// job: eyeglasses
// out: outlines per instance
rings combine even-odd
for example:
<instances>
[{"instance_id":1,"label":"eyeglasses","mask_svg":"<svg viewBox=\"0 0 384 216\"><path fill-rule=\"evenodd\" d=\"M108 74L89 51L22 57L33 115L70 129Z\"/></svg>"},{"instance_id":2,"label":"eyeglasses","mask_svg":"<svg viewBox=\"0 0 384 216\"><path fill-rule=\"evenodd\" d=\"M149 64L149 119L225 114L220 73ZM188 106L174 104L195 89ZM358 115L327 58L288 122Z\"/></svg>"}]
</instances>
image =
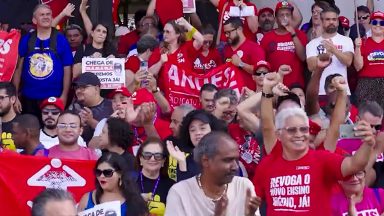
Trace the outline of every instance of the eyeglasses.
<instances>
[{"instance_id":1,"label":"eyeglasses","mask_svg":"<svg viewBox=\"0 0 384 216\"><path fill-rule=\"evenodd\" d=\"M384 26L384 20L372 20L371 23L373 26Z\"/></svg>"},{"instance_id":2,"label":"eyeglasses","mask_svg":"<svg viewBox=\"0 0 384 216\"><path fill-rule=\"evenodd\" d=\"M68 128L75 129L79 127L80 126L74 123L68 123L70 124L62 123L58 123L57 126L58 129L64 129Z\"/></svg>"},{"instance_id":3,"label":"eyeglasses","mask_svg":"<svg viewBox=\"0 0 384 216\"><path fill-rule=\"evenodd\" d=\"M314 15L322 14L320 13L324 10L313 10L312 13Z\"/></svg>"},{"instance_id":4,"label":"eyeglasses","mask_svg":"<svg viewBox=\"0 0 384 216\"><path fill-rule=\"evenodd\" d=\"M6 98L11 97L7 95L5 96L0 96L0 101L2 101Z\"/></svg>"},{"instance_id":5,"label":"eyeglasses","mask_svg":"<svg viewBox=\"0 0 384 216\"><path fill-rule=\"evenodd\" d=\"M360 172L354 174L355 177L356 175L356 178L361 179L365 177L365 172L364 171L360 171Z\"/></svg>"},{"instance_id":6,"label":"eyeglasses","mask_svg":"<svg viewBox=\"0 0 384 216\"><path fill-rule=\"evenodd\" d=\"M164 158L164 154L162 153L155 153L147 152L143 152L141 155L144 160L150 160L152 157L153 156L155 160L157 160L158 161L163 159Z\"/></svg>"},{"instance_id":7,"label":"eyeglasses","mask_svg":"<svg viewBox=\"0 0 384 216\"><path fill-rule=\"evenodd\" d=\"M370 15L368 14L364 16L360 16L359 15L358 20L367 20L368 19Z\"/></svg>"},{"instance_id":8,"label":"eyeglasses","mask_svg":"<svg viewBox=\"0 0 384 216\"><path fill-rule=\"evenodd\" d=\"M307 126L303 126L299 127L289 127L283 128L281 129L287 131L288 134L293 135L295 135L299 130L302 133L308 133L309 131L309 127Z\"/></svg>"},{"instance_id":9,"label":"eyeglasses","mask_svg":"<svg viewBox=\"0 0 384 216\"><path fill-rule=\"evenodd\" d=\"M264 76L270 72L267 71L261 71L254 73L255 76L259 76L263 75Z\"/></svg>"},{"instance_id":10,"label":"eyeglasses","mask_svg":"<svg viewBox=\"0 0 384 216\"><path fill-rule=\"evenodd\" d=\"M370 128L374 128L376 131L380 131L382 126L381 124L375 125L371 125L373 124L369 125L372 127Z\"/></svg>"},{"instance_id":11,"label":"eyeglasses","mask_svg":"<svg viewBox=\"0 0 384 216\"><path fill-rule=\"evenodd\" d=\"M112 177L114 172L116 171L112 169L99 170L101 169L96 169L95 171L95 175L96 177L100 177L102 173L105 177L109 178Z\"/></svg>"},{"instance_id":12,"label":"eyeglasses","mask_svg":"<svg viewBox=\"0 0 384 216\"><path fill-rule=\"evenodd\" d=\"M48 115L50 113L53 115L59 115L60 113L60 111L55 109L44 109L46 110L42 110L42 114L44 115Z\"/></svg>"},{"instance_id":13,"label":"eyeglasses","mask_svg":"<svg viewBox=\"0 0 384 216\"><path fill-rule=\"evenodd\" d=\"M228 31L224 31L224 35L227 36L228 36L234 31L238 29L236 28L233 29Z\"/></svg>"},{"instance_id":14,"label":"eyeglasses","mask_svg":"<svg viewBox=\"0 0 384 216\"><path fill-rule=\"evenodd\" d=\"M213 43L213 41L211 40L206 40L208 41L204 41L203 44L205 45L209 45Z\"/></svg>"}]
</instances>

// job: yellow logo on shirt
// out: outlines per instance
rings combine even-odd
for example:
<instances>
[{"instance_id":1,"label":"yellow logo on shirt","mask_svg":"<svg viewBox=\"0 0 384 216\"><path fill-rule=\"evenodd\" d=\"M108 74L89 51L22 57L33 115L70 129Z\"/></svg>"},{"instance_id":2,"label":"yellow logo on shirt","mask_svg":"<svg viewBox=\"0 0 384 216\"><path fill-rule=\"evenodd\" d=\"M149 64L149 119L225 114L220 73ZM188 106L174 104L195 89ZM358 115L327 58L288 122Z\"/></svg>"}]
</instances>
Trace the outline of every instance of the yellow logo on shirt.
<instances>
[{"instance_id":1,"label":"yellow logo on shirt","mask_svg":"<svg viewBox=\"0 0 384 216\"><path fill-rule=\"evenodd\" d=\"M149 212L151 216L163 216L165 212L165 204L161 202L160 196L159 195L155 195L153 201L149 201L148 204ZM152 196L152 193L149 193L149 196Z\"/></svg>"},{"instance_id":2,"label":"yellow logo on shirt","mask_svg":"<svg viewBox=\"0 0 384 216\"><path fill-rule=\"evenodd\" d=\"M36 53L32 55L30 59L30 74L34 77L38 79L40 78L41 79L51 75L51 74L53 70L53 61L51 57L48 54L44 53Z\"/></svg>"}]
</instances>

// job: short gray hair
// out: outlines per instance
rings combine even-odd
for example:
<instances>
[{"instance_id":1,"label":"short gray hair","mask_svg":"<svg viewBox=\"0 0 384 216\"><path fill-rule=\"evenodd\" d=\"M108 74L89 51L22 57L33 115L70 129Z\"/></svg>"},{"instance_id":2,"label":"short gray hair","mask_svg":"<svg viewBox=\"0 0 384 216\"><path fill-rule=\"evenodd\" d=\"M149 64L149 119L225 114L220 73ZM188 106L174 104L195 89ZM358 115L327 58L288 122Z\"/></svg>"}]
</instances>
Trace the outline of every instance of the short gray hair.
<instances>
[{"instance_id":1,"label":"short gray hair","mask_svg":"<svg viewBox=\"0 0 384 216\"><path fill-rule=\"evenodd\" d=\"M175 110L178 109L182 110L183 112L183 117L184 117L190 112L196 109L195 108L194 106L190 104L185 103L183 104L182 104L176 107Z\"/></svg>"},{"instance_id":2,"label":"short gray hair","mask_svg":"<svg viewBox=\"0 0 384 216\"><path fill-rule=\"evenodd\" d=\"M51 10L52 13L52 10L50 6L46 4L39 4L34 8L33 13L33 17L35 17L37 10L39 10L41 8L45 8Z\"/></svg>"},{"instance_id":3,"label":"short gray hair","mask_svg":"<svg viewBox=\"0 0 384 216\"><path fill-rule=\"evenodd\" d=\"M309 120L307 115L303 109L301 108L296 107L294 108L286 108L280 111L276 116L275 121L275 125L276 129L282 129L285 125L285 121L290 117L299 117L303 119L305 122L307 127L308 125L309 127Z\"/></svg>"},{"instance_id":4,"label":"short gray hair","mask_svg":"<svg viewBox=\"0 0 384 216\"><path fill-rule=\"evenodd\" d=\"M208 158L212 158L217 155L217 152L220 147L221 143L226 141L235 142L228 134L223 132L217 131L213 131L204 136L200 141L198 145L194 148L193 152L194 160L200 167L201 168L202 167L201 160L204 155L208 157Z\"/></svg>"},{"instance_id":5,"label":"short gray hair","mask_svg":"<svg viewBox=\"0 0 384 216\"><path fill-rule=\"evenodd\" d=\"M34 216L45 216L45 208L46 204L50 201L66 201L68 200L73 202L73 203L75 207L75 203L73 198L71 194L65 190L59 189L48 188L39 194L33 201L32 211L31 215Z\"/></svg>"}]
</instances>

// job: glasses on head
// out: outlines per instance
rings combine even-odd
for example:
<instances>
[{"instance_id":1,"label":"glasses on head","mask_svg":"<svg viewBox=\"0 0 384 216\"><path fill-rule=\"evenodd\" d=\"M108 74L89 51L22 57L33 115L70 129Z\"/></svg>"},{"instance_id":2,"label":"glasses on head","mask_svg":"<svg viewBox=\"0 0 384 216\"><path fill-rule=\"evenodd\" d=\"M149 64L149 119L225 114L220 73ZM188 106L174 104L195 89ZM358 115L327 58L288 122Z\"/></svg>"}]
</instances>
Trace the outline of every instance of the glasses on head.
<instances>
[{"instance_id":1,"label":"glasses on head","mask_svg":"<svg viewBox=\"0 0 384 216\"><path fill-rule=\"evenodd\" d=\"M79 127L80 126L74 123L68 123L70 124L62 123L58 123L57 126L58 129L64 129L68 128L75 129Z\"/></svg>"},{"instance_id":2,"label":"glasses on head","mask_svg":"<svg viewBox=\"0 0 384 216\"><path fill-rule=\"evenodd\" d=\"M116 171L112 169L99 170L101 169L96 169L95 171L95 175L96 177L100 177L102 173L105 176L103 177L108 177L106 178L112 177L114 172Z\"/></svg>"},{"instance_id":3,"label":"glasses on head","mask_svg":"<svg viewBox=\"0 0 384 216\"><path fill-rule=\"evenodd\" d=\"M253 74L256 76L262 76L263 75L264 76L270 72L267 71L258 71Z\"/></svg>"},{"instance_id":4,"label":"glasses on head","mask_svg":"<svg viewBox=\"0 0 384 216\"><path fill-rule=\"evenodd\" d=\"M370 15L369 14L362 16L358 16L358 20L367 20L368 19Z\"/></svg>"},{"instance_id":5,"label":"glasses on head","mask_svg":"<svg viewBox=\"0 0 384 216\"><path fill-rule=\"evenodd\" d=\"M281 129L287 131L288 134L293 135L297 133L299 130L301 134L302 133L309 133L309 127L307 126L303 126L299 127L289 127L283 128Z\"/></svg>"},{"instance_id":6,"label":"glasses on head","mask_svg":"<svg viewBox=\"0 0 384 216\"><path fill-rule=\"evenodd\" d=\"M3 96L0 96L0 101L2 101L6 98L11 97L7 95Z\"/></svg>"},{"instance_id":7,"label":"glasses on head","mask_svg":"<svg viewBox=\"0 0 384 216\"><path fill-rule=\"evenodd\" d=\"M228 31L224 31L225 36L229 36L232 32L237 30L237 28L235 28L233 29Z\"/></svg>"},{"instance_id":8,"label":"glasses on head","mask_svg":"<svg viewBox=\"0 0 384 216\"><path fill-rule=\"evenodd\" d=\"M155 153L147 152L143 152L141 155L143 159L148 160L150 160L153 156L154 158L154 159L158 161L163 159L164 158L164 154L162 153Z\"/></svg>"},{"instance_id":9,"label":"glasses on head","mask_svg":"<svg viewBox=\"0 0 384 216\"><path fill-rule=\"evenodd\" d=\"M42 111L43 116L44 115L48 115L50 113L53 115L59 115L60 113L60 111L56 109L45 109L43 110Z\"/></svg>"},{"instance_id":10,"label":"glasses on head","mask_svg":"<svg viewBox=\"0 0 384 216\"><path fill-rule=\"evenodd\" d=\"M384 20L372 20L371 23L373 26L384 26Z\"/></svg>"}]
</instances>

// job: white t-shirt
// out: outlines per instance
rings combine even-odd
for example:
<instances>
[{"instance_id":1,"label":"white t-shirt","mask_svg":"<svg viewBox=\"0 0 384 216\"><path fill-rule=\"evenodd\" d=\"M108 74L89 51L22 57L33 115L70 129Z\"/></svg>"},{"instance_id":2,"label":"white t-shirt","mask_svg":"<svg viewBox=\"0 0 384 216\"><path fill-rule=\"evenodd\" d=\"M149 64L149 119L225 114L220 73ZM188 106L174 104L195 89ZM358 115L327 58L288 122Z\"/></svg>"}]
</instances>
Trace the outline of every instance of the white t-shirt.
<instances>
[{"instance_id":1,"label":"white t-shirt","mask_svg":"<svg viewBox=\"0 0 384 216\"><path fill-rule=\"evenodd\" d=\"M341 75L347 80L347 66L343 64L339 61L335 55L333 55L331 64L326 68L325 69L321 77L320 82L319 91L319 95L325 95L324 83L327 76L333 74L337 73ZM330 40L335 44L337 48L343 52L343 53L348 52L354 53L354 48L352 40L348 37L343 36L339 34L338 34L333 37L327 40ZM312 40L308 43L306 47L306 51L307 59L309 58L318 56L318 50L317 48L321 43L325 39L321 36ZM348 93L350 96L350 91L348 86Z\"/></svg>"},{"instance_id":2,"label":"white t-shirt","mask_svg":"<svg viewBox=\"0 0 384 216\"><path fill-rule=\"evenodd\" d=\"M53 137L52 137L48 135L42 130L40 130L40 134L39 138L41 143L43 144L46 149L48 149L60 143L57 136ZM83 147L87 147L86 144L86 143L80 135L77 142L78 144L79 145Z\"/></svg>"},{"instance_id":3,"label":"white t-shirt","mask_svg":"<svg viewBox=\"0 0 384 216\"><path fill-rule=\"evenodd\" d=\"M207 198L202 190L197 183L196 177L193 177L186 180L181 181L171 187L167 197L167 204L165 214L164 216L214 216L215 203L211 199ZM255 196L254 187L251 181L247 178L235 176L230 184L228 184L227 194L228 200L227 212L226 216L244 216L245 206L246 191L249 187L253 196ZM255 215L260 215L258 210Z\"/></svg>"}]
</instances>

